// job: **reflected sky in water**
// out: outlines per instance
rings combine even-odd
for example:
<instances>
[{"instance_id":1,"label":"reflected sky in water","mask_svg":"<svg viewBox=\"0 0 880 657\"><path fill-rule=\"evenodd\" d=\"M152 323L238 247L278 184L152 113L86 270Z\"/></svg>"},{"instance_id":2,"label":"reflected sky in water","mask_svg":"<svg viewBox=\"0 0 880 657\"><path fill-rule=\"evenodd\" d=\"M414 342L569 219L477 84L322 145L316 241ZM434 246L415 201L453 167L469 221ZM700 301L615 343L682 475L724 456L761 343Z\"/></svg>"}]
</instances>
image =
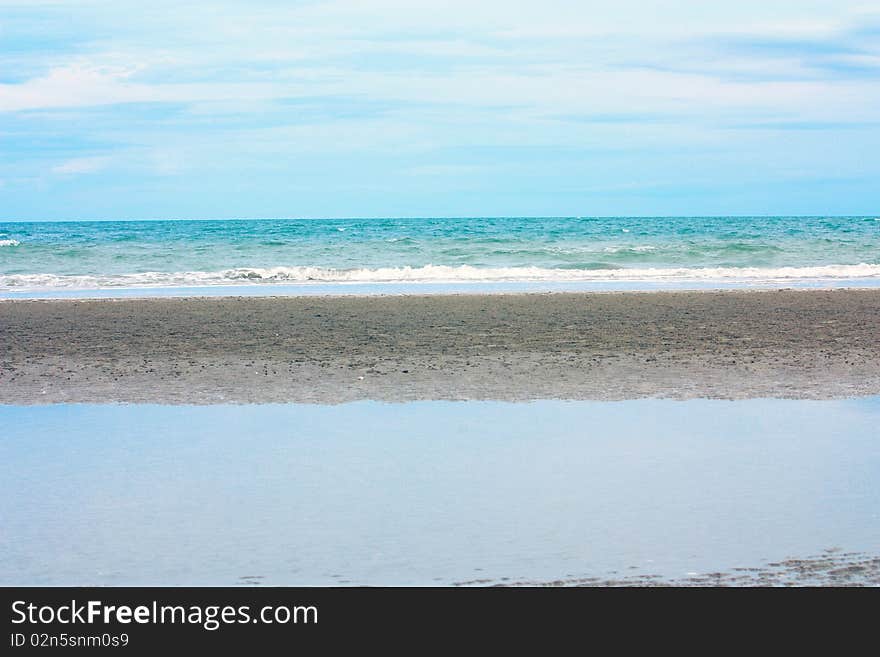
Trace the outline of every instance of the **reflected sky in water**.
<instances>
[{"instance_id":1,"label":"reflected sky in water","mask_svg":"<svg viewBox=\"0 0 880 657\"><path fill-rule=\"evenodd\" d=\"M830 547L877 552L880 547L880 397L837 401L750 400L746 401L476 402L353 403L333 407L312 405L188 406L118 405L0 406L0 584L148 585L309 584L447 584L475 579L550 580L563 577L652 574L675 578L691 572L758 566L769 560L813 554Z\"/></svg>"}]
</instances>

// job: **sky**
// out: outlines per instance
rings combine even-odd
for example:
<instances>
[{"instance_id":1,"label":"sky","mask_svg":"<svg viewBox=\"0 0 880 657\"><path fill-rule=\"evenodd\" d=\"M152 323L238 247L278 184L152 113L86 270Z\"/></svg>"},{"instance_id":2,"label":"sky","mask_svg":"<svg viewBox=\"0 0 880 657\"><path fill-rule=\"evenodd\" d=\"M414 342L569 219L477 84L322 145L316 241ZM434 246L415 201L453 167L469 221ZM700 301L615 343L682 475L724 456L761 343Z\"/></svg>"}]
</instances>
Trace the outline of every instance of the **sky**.
<instances>
[{"instance_id":1,"label":"sky","mask_svg":"<svg viewBox=\"0 0 880 657\"><path fill-rule=\"evenodd\" d=\"M279 217L878 214L880 207L880 6L876 1L742 0L736 2L678 1L356 0L285 2L0 1L0 220Z\"/></svg>"}]
</instances>

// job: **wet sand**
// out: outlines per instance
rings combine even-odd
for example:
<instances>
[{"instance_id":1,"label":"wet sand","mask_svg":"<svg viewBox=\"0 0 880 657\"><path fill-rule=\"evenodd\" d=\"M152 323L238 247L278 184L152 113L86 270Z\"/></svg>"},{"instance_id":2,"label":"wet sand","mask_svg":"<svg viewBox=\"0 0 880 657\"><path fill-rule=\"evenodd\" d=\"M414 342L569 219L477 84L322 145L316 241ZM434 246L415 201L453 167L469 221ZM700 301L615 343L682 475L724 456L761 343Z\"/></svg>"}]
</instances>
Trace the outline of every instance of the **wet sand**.
<instances>
[{"instance_id":1,"label":"wet sand","mask_svg":"<svg viewBox=\"0 0 880 657\"><path fill-rule=\"evenodd\" d=\"M83 402L231 403L288 402L336 403L357 400L475 399L522 400L545 398L613 400L646 397L732 399L766 397L821 399L880 394L880 290L753 291L348 297L200 298L0 301L0 404Z\"/></svg>"},{"instance_id":2,"label":"wet sand","mask_svg":"<svg viewBox=\"0 0 880 657\"><path fill-rule=\"evenodd\" d=\"M729 570L699 574L695 573L681 578L665 578L658 575L628 573L614 573L604 576L567 577L551 581L520 580L508 578L502 580L480 579L455 583L454 586L531 586L554 587L655 587L659 586L690 587L783 587L806 586L861 587L880 587L880 556L857 552L844 552L838 548L829 548L821 554L802 558L791 558L754 567L736 567Z\"/></svg>"}]
</instances>

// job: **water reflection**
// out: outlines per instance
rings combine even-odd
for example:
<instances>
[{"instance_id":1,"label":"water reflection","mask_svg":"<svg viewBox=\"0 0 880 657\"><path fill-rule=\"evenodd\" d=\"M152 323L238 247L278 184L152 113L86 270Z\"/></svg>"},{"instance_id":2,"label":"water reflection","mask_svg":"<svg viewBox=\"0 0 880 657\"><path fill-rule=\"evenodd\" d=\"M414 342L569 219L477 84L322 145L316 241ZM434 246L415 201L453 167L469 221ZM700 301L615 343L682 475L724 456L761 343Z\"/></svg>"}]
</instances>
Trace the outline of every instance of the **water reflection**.
<instances>
[{"instance_id":1,"label":"water reflection","mask_svg":"<svg viewBox=\"0 0 880 657\"><path fill-rule=\"evenodd\" d=\"M405 404L362 402L337 406L289 405L183 407L84 405L0 408L0 584L425 584L467 581L538 581L593 576L614 578L639 572L672 578L816 553L831 546L876 553L880 545L880 435L880 397L839 401L748 400L739 402L644 400L621 402L420 402Z\"/></svg>"}]
</instances>

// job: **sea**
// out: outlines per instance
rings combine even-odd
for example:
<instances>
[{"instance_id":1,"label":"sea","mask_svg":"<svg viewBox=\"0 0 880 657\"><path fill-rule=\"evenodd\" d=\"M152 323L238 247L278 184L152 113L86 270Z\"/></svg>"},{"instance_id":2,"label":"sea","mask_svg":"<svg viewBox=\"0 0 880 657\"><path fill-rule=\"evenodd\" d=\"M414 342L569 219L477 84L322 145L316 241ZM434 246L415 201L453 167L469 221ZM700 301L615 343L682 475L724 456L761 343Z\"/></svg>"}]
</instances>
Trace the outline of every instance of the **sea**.
<instances>
[{"instance_id":1,"label":"sea","mask_svg":"<svg viewBox=\"0 0 880 657\"><path fill-rule=\"evenodd\" d=\"M0 222L0 295L5 297L143 294L147 291L218 294L346 293L542 289L634 289L763 286L874 286L880 283L880 216L793 217L585 217L417 218Z\"/></svg>"}]
</instances>

